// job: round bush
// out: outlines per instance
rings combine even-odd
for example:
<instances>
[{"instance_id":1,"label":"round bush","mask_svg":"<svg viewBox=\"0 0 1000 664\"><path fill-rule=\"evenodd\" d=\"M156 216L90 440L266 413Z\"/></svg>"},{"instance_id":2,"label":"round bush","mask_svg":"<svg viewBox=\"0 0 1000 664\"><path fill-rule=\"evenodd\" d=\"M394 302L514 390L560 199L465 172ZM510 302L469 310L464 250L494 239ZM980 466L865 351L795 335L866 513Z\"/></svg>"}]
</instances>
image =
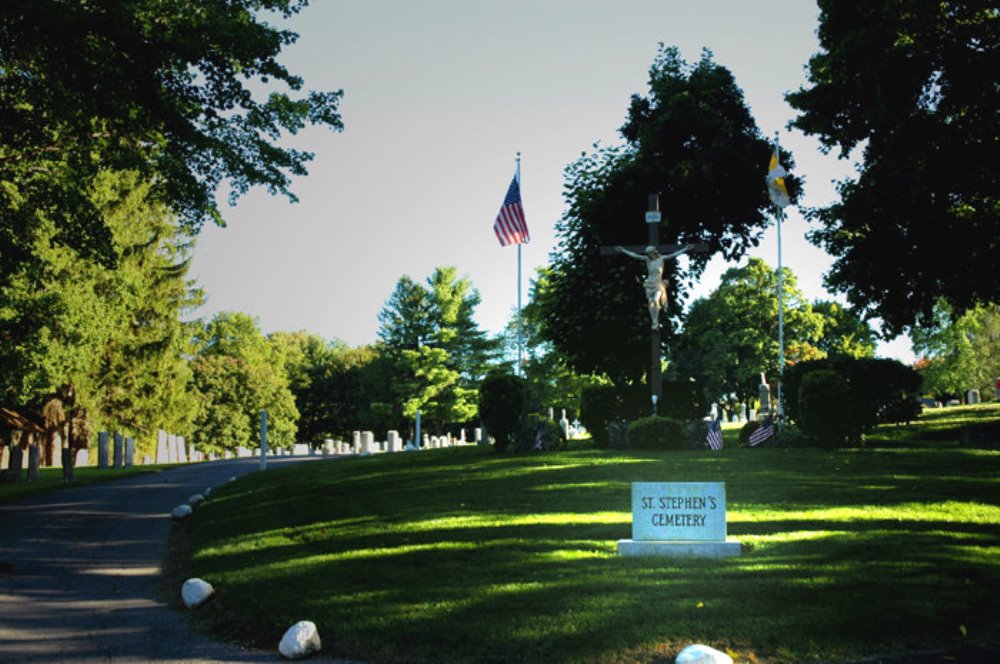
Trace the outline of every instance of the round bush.
<instances>
[{"instance_id":1,"label":"round bush","mask_svg":"<svg viewBox=\"0 0 1000 664\"><path fill-rule=\"evenodd\" d=\"M628 427L627 438L628 444L632 449L647 450L683 450L688 449L688 437L684 426L681 422L668 418L656 416L652 416L633 421Z\"/></svg>"},{"instance_id":2,"label":"round bush","mask_svg":"<svg viewBox=\"0 0 1000 664\"><path fill-rule=\"evenodd\" d=\"M526 389L524 380L514 375L497 373L487 376L479 386L479 412L480 418L489 435L493 437L495 449L499 452L505 451L507 447L514 443L525 404Z\"/></svg>"},{"instance_id":3,"label":"round bush","mask_svg":"<svg viewBox=\"0 0 1000 664\"><path fill-rule=\"evenodd\" d=\"M619 407L619 401L616 388L611 385L598 385L586 388L582 391L580 399L580 419L582 423L590 433L593 441L597 447L607 448L609 444L607 426L614 419Z\"/></svg>"},{"instance_id":4,"label":"round bush","mask_svg":"<svg viewBox=\"0 0 1000 664\"><path fill-rule=\"evenodd\" d=\"M562 431L557 423L538 414L531 414L524 418L519 428L514 448L518 452L545 451L554 451L562 448L565 444L565 439Z\"/></svg>"},{"instance_id":5,"label":"round bush","mask_svg":"<svg viewBox=\"0 0 1000 664\"><path fill-rule=\"evenodd\" d=\"M799 427L825 449L843 446L847 438L851 434L853 420L850 412L849 397L849 390L846 380L833 370L819 370L805 374L802 378L798 396L799 410Z\"/></svg>"}]
</instances>

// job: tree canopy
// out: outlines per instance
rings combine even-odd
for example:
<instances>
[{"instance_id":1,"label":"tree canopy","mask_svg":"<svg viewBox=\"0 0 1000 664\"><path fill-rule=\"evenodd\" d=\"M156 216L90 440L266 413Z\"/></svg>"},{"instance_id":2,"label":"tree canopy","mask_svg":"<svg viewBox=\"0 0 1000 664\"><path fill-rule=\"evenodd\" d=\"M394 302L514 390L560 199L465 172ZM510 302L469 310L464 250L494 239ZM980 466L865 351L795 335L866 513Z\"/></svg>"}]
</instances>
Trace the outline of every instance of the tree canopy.
<instances>
[{"instance_id":1,"label":"tree canopy","mask_svg":"<svg viewBox=\"0 0 1000 664\"><path fill-rule=\"evenodd\" d=\"M745 267L730 268L722 277L720 285L708 297L693 301L687 316L683 332L677 339L672 350L668 375L679 380L695 379L705 386L711 400L730 397L745 401L756 398L761 372L773 382L777 378L779 356L777 272L760 259L752 258ZM785 358L790 364L823 356L816 344L823 335L824 317L813 310L797 288L795 276L787 267L783 271Z\"/></svg>"},{"instance_id":2,"label":"tree canopy","mask_svg":"<svg viewBox=\"0 0 1000 664\"><path fill-rule=\"evenodd\" d=\"M820 0L819 51L808 64L809 86L787 95L788 102L801 113L791 124L817 137L827 149L838 148L842 157L850 157L856 147L862 154L857 178L839 183L840 201L809 213L821 226L810 238L836 259L827 277L827 287L844 294L861 314L882 318L886 335L899 333L919 322L932 323L934 304L943 296L958 315L979 303L1000 302L1000 280L996 279L1000 172L1000 141L996 115L1000 102L1000 15L995 6L975 0L880 0L872 2Z\"/></svg>"},{"instance_id":3,"label":"tree canopy","mask_svg":"<svg viewBox=\"0 0 1000 664\"><path fill-rule=\"evenodd\" d=\"M193 231L207 219L222 222L214 194L224 181L235 198L254 186L289 195L290 176L303 174L310 154L278 145L282 132L296 132L308 123L341 129L337 106L341 92L302 92L303 80L278 63L277 55L298 36L270 24L274 14L286 18L303 8L306 0L200 0L197 5L177 0L102 0L98 2L49 0L0 3L0 181L0 208L4 217L0 232L0 267L4 272L30 249L27 230L43 215L57 226L55 240L86 254L93 253L112 263L115 258L110 233L88 190L101 170L131 170L152 185L152 198L164 202Z\"/></svg>"},{"instance_id":4,"label":"tree canopy","mask_svg":"<svg viewBox=\"0 0 1000 664\"><path fill-rule=\"evenodd\" d=\"M769 200L763 183L771 147L758 129L730 70L715 63L707 50L694 66L684 62L675 48L662 47L649 72L649 95L633 95L622 133L624 145L594 150L565 169L567 209L556 228L561 244L551 257L551 277L539 294L544 335L579 373L605 373L617 382L639 380L648 364L648 321L639 271L631 260L599 256L600 245L646 245L647 228L643 220L648 194L660 192L663 215L661 239L667 242L706 242L711 253L718 252L733 260L758 243L768 220ZM691 281L701 274L711 254L693 255L682 270L672 261L665 269L669 298L666 314L676 317L682 311L681 300ZM798 195L798 182L789 178L793 199ZM793 166L790 154L782 152L782 163Z\"/></svg>"}]
</instances>

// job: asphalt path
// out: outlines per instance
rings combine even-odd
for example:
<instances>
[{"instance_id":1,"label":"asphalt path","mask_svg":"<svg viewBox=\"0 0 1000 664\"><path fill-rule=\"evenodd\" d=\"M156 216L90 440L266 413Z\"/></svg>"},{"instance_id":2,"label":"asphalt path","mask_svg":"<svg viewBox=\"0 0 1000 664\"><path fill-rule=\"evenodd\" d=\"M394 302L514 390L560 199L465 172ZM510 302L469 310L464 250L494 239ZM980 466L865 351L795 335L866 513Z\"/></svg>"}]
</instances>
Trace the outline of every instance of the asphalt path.
<instances>
[{"instance_id":1,"label":"asphalt path","mask_svg":"<svg viewBox=\"0 0 1000 664\"><path fill-rule=\"evenodd\" d=\"M247 650L192 632L183 614L158 599L161 569L171 524L170 511L207 487L218 487L229 478L259 470L259 459L241 459L193 464L131 478L63 490L0 507L0 662L272 662L282 660L276 648L269 652ZM268 459L268 467L319 459L323 457L277 457Z\"/></svg>"}]
</instances>

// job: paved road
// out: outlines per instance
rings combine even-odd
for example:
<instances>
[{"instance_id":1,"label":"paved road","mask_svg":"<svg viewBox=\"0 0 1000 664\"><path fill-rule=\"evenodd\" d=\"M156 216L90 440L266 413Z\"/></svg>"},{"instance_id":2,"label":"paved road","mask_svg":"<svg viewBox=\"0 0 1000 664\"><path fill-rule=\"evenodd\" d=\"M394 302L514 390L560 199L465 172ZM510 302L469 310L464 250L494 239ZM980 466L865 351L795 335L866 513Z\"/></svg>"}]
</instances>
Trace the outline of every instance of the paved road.
<instances>
[{"instance_id":1,"label":"paved road","mask_svg":"<svg viewBox=\"0 0 1000 664\"><path fill-rule=\"evenodd\" d=\"M11 505L0 505L0 662L273 662L281 659L276 650L270 652L248 651L191 633L182 613L171 609L157 598L160 568L171 524L170 509L209 486L219 486L231 477L258 470L259 462L250 458L189 465L162 472L112 482L64 490ZM305 461L309 457L269 459L268 466Z\"/></svg>"}]
</instances>

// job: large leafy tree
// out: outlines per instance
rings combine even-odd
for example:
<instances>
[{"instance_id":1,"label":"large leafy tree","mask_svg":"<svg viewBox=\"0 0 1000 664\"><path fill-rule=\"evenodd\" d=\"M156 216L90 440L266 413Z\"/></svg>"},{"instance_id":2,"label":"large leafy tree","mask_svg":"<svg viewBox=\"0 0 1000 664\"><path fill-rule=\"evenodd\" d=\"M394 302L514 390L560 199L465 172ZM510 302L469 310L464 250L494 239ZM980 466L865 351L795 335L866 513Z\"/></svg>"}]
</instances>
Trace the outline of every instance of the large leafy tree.
<instances>
[{"instance_id":1,"label":"large leafy tree","mask_svg":"<svg viewBox=\"0 0 1000 664\"><path fill-rule=\"evenodd\" d=\"M919 365L925 391L941 398L962 398L968 389L976 389L990 395L995 380L1000 376L1000 309L997 305L977 306L956 318L946 302L941 300L935 308L934 324L915 328L910 334L914 350L922 359Z\"/></svg>"},{"instance_id":2,"label":"large leafy tree","mask_svg":"<svg viewBox=\"0 0 1000 664\"><path fill-rule=\"evenodd\" d=\"M96 175L90 197L111 232L111 247L121 258L114 270L91 258L84 258L55 240L59 229L45 218L32 229L31 262L21 263L0 286L0 328L8 333L0 347L0 402L30 409L54 397L91 429L98 427L125 430L137 436L140 445L151 445L156 427L186 432L195 408L188 385L191 376L185 359L188 335L180 316L199 299L186 276L191 234L179 228L173 215L149 196L150 185L139 180L137 173L104 171Z\"/></svg>"},{"instance_id":3,"label":"large leafy tree","mask_svg":"<svg viewBox=\"0 0 1000 664\"><path fill-rule=\"evenodd\" d=\"M933 307L940 297L947 300L957 316L979 303L1000 302L1000 280L996 279L1000 177L1000 135L997 131L997 109L1000 105L1000 14L995 6L975 0L879 0L871 2L820 0L819 51L808 64L809 86L787 95L788 102L801 112L792 125L817 137L827 149L839 148L842 158L862 150L858 178L839 183L840 201L810 213L822 226L811 238L837 259L826 278L829 287L844 294L863 315L881 317L886 334L898 333L920 322L933 323Z\"/></svg>"},{"instance_id":4,"label":"large leafy tree","mask_svg":"<svg viewBox=\"0 0 1000 664\"><path fill-rule=\"evenodd\" d=\"M777 273L760 259L752 258L745 267L731 268L723 276L719 287L707 297L693 302L686 318L684 330L675 343L668 375L681 380L693 378L704 384L711 400L732 397L744 403L756 398L762 372L773 382L777 378L779 357ZM797 288L795 276L788 268L783 268L783 285L785 357L790 364L824 356L817 344L822 336L825 317L814 311Z\"/></svg>"},{"instance_id":5,"label":"large leafy tree","mask_svg":"<svg viewBox=\"0 0 1000 664\"><path fill-rule=\"evenodd\" d=\"M261 333L255 320L245 314L224 312L217 315L199 330L196 337L198 356L193 359L194 384L198 391L200 410L195 422L194 443L207 450L235 449L239 445L250 446L255 445L260 410L268 410L268 443L275 446L287 446L295 442L299 415L281 356Z\"/></svg>"},{"instance_id":6,"label":"large leafy tree","mask_svg":"<svg viewBox=\"0 0 1000 664\"><path fill-rule=\"evenodd\" d=\"M650 68L648 96L633 95L621 134L626 143L583 156L566 169L567 210L556 228L561 243L552 256L551 286L541 293L543 333L578 373L605 373L618 383L641 380L648 364L648 322L641 280L645 270L622 256L600 257L601 245L646 245L647 229L643 220L648 194L660 192L663 215L661 242L706 242L711 253L692 256L682 271L671 261L665 269L669 298L666 314L677 318L689 283L701 274L712 252L722 252L727 259L736 259L759 241L768 218L769 202L763 182L770 146L757 127L730 70L714 62L707 50L693 66L683 61L675 48L663 48ZM784 152L782 162L791 167L791 156ZM797 195L796 181L790 180L793 196Z\"/></svg>"},{"instance_id":7,"label":"large leafy tree","mask_svg":"<svg viewBox=\"0 0 1000 664\"><path fill-rule=\"evenodd\" d=\"M498 345L487 338L474 321L474 311L480 300L478 293L466 277L458 277L455 267L437 267L423 285L406 276L401 277L380 313L379 348L393 363L395 370L391 408L392 417L401 427L419 411L435 425L469 421L474 415L478 381L487 372Z\"/></svg>"}]
</instances>

